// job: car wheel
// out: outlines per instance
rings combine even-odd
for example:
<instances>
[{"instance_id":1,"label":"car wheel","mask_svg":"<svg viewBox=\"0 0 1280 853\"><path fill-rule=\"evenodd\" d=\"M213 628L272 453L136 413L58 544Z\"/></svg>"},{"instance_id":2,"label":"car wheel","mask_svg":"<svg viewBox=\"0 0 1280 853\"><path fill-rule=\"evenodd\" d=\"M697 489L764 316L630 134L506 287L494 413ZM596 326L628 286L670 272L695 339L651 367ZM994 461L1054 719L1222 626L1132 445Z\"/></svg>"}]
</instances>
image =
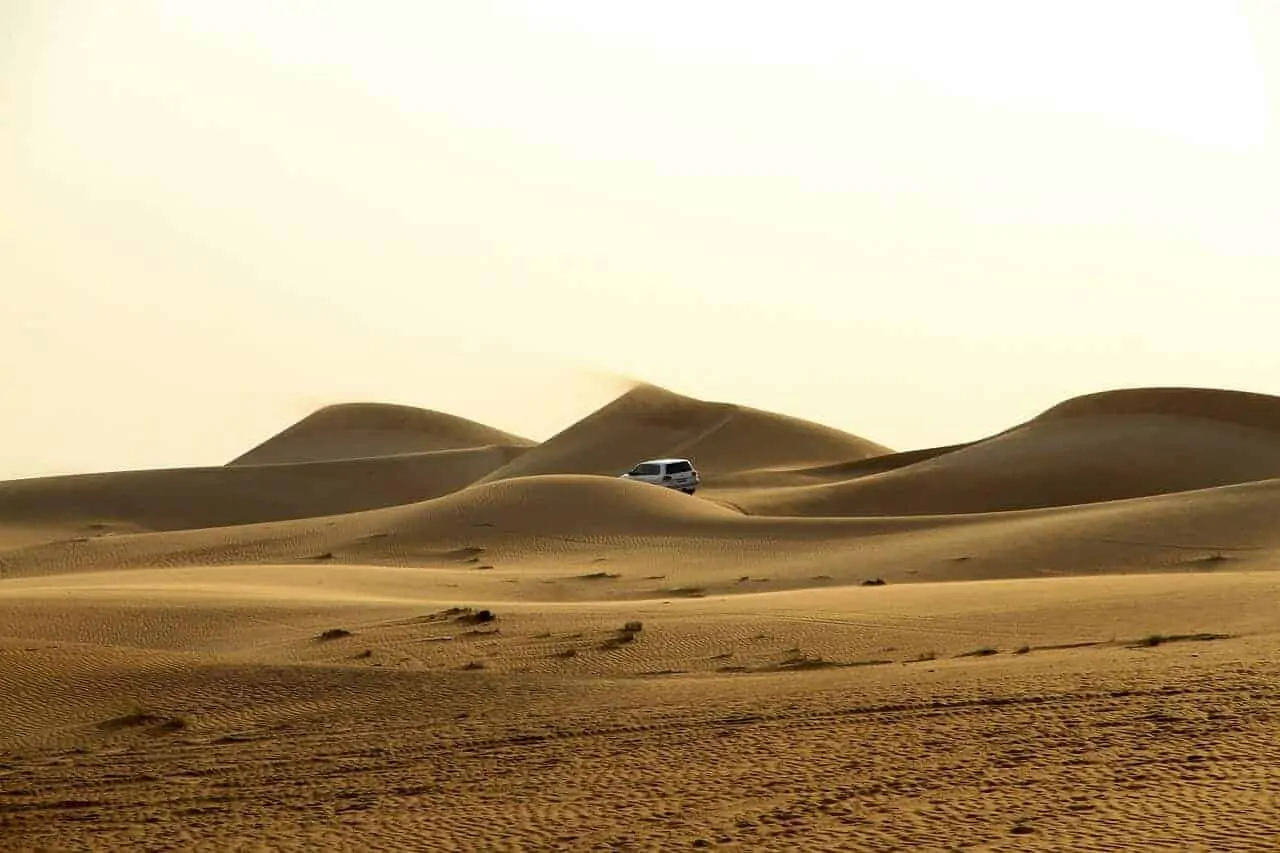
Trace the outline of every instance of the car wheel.
<instances>
[{"instance_id":1,"label":"car wheel","mask_svg":"<svg viewBox=\"0 0 1280 853\"><path fill-rule=\"evenodd\" d=\"M680 490L687 495L692 495L696 492L694 488L685 488Z\"/></svg>"}]
</instances>

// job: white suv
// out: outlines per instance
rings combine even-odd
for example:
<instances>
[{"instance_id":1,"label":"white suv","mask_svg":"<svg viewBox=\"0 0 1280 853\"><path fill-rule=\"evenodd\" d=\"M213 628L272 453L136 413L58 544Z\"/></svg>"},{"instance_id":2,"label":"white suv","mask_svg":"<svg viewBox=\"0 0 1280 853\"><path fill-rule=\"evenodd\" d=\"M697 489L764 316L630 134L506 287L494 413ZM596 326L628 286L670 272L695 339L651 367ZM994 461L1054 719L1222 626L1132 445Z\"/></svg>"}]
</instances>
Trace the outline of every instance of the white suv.
<instances>
[{"instance_id":1,"label":"white suv","mask_svg":"<svg viewBox=\"0 0 1280 853\"><path fill-rule=\"evenodd\" d=\"M700 476L690 460L681 458L649 460L642 462L621 477L663 486L692 495L700 483Z\"/></svg>"}]
</instances>

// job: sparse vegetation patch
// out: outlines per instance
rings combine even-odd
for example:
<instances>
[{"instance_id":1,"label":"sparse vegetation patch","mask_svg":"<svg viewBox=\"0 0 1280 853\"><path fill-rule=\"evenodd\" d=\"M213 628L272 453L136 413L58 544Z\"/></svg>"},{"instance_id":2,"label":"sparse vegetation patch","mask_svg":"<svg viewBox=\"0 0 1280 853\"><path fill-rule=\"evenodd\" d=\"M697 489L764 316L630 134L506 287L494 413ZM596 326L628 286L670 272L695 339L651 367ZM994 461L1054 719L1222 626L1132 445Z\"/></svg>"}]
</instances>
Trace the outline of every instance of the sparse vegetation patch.
<instances>
[{"instance_id":1,"label":"sparse vegetation patch","mask_svg":"<svg viewBox=\"0 0 1280 853\"><path fill-rule=\"evenodd\" d=\"M149 710L137 702L132 702L124 713L101 722L98 727L105 730L117 730L131 728L144 728L149 727L155 730L167 732L177 731L187 728L189 723L186 717L178 715L165 715Z\"/></svg>"},{"instance_id":2,"label":"sparse vegetation patch","mask_svg":"<svg viewBox=\"0 0 1280 853\"><path fill-rule=\"evenodd\" d=\"M324 631L316 638L323 642L330 641L352 636L351 632L342 628L332 628Z\"/></svg>"},{"instance_id":3,"label":"sparse vegetation patch","mask_svg":"<svg viewBox=\"0 0 1280 853\"><path fill-rule=\"evenodd\" d=\"M472 611L470 608L466 608L457 617L457 621L466 624L481 624L494 621L497 617L491 610L485 609Z\"/></svg>"},{"instance_id":4,"label":"sparse vegetation patch","mask_svg":"<svg viewBox=\"0 0 1280 853\"><path fill-rule=\"evenodd\" d=\"M638 621L629 621L621 628L616 631L614 636L609 638L601 645L601 649L607 650L614 649L624 645L632 643L643 628L643 624Z\"/></svg>"},{"instance_id":5,"label":"sparse vegetation patch","mask_svg":"<svg viewBox=\"0 0 1280 853\"><path fill-rule=\"evenodd\" d=\"M818 655L808 655L802 652L797 648L788 651L789 656L779 663L765 668L772 671L783 670L790 671L833 668L842 668L886 665L894 662L890 660L872 659L846 662L830 660Z\"/></svg>"},{"instance_id":6,"label":"sparse vegetation patch","mask_svg":"<svg viewBox=\"0 0 1280 853\"><path fill-rule=\"evenodd\" d=\"M1191 634L1177 634L1173 635L1153 634L1146 636L1132 644L1133 647L1149 648L1172 642L1200 642L1225 639L1230 639L1234 635L1215 633L1195 633Z\"/></svg>"}]
</instances>

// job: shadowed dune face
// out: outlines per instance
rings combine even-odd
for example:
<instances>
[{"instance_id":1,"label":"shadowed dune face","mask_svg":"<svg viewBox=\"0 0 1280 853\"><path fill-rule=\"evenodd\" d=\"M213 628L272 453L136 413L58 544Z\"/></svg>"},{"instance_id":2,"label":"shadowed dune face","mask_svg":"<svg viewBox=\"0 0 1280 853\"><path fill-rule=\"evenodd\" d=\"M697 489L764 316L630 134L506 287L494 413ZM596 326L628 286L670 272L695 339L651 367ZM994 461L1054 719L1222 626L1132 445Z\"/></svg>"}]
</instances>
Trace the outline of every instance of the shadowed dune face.
<instances>
[{"instance_id":1,"label":"shadowed dune face","mask_svg":"<svg viewBox=\"0 0 1280 853\"><path fill-rule=\"evenodd\" d=\"M520 458L488 475L485 480L556 473L619 475L641 459L674 456L693 458L705 480L712 483L717 476L750 469L828 464L890 453L887 448L856 436L813 423L735 405L699 401L651 386L640 386L558 434Z\"/></svg>"},{"instance_id":2,"label":"shadowed dune face","mask_svg":"<svg viewBox=\"0 0 1280 853\"><path fill-rule=\"evenodd\" d=\"M232 461L229 465L251 465L308 462L385 456L495 446L528 447L535 442L461 417L410 407L384 404L359 403L334 405L319 410Z\"/></svg>"},{"instance_id":3,"label":"shadowed dune face","mask_svg":"<svg viewBox=\"0 0 1280 853\"><path fill-rule=\"evenodd\" d=\"M724 497L748 512L767 515L828 516L876 516L972 513L1082 504L1183 491L1280 477L1280 400L1265 396L1197 390L1159 389L1107 393L1064 403L1032 421L991 438L888 470L816 485L726 493Z\"/></svg>"}]
</instances>

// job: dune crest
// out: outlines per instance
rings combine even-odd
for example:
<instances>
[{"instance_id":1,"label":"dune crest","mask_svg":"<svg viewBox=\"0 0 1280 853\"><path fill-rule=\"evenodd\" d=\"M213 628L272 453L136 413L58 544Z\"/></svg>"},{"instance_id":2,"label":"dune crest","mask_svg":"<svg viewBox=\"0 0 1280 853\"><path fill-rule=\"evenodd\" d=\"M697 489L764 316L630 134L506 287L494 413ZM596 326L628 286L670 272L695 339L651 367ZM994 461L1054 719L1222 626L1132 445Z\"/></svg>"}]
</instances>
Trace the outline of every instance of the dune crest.
<instances>
[{"instance_id":1,"label":"dune crest","mask_svg":"<svg viewBox=\"0 0 1280 853\"><path fill-rule=\"evenodd\" d=\"M1255 428L1280 431L1280 397L1248 392L1186 387L1155 387L1104 391L1069 399L1050 408L1035 418L1035 422L1084 417L1136 415L1144 414L1209 419Z\"/></svg>"},{"instance_id":2,"label":"dune crest","mask_svg":"<svg viewBox=\"0 0 1280 853\"><path fill-rule=\"evenodd\" d=\"M1238 392L1176 389L1135 389L1087 396L1064 402L1032 420L991 437L891 469L813 485L726 494L747 512L769 515L832 516L890 516L988 512L1082 504L1185 491L1280 477L1280 398Z\"/></svg>"},{"instance_id":3,"label":"dune crest","mask_svg":"<svg viewBox=\"0 0 1280 853\"><path fill-rule=\"evenodd\" d=\"M706 479L748 469L837 463L889 453L889 449L866 439L815 423L737 405L702 401L650 385L639 386L555 435L520 458L486 476L484 481L551 473L618 474L642 459L684 455L693 459Z\"/></svg>"},{"instance_id":4,"label":"dune crest","mask_svg":"<svg viewBox=\"0 0 1280 853\"><path fill-rule=\"evenodd\" d=\"M322 408L228 463L232 466L309 462L371 457L495 446L533 446L531 440L454 415L407 406L375 403L346 403Z\"/></svg>"},{"instance_id":5,"label":"dune crest","mask_svg":"<svg viewBox=\"0 0 1280 853\"><path fill-rule=\"evenodd\" d=\"M457 491L526 451L520 446L493 446L318 462L129 471L18 480L0 483L0 529L20 525L34 529L26 541L84 534L211 528L340 514L421 501Z\"/></svg>"}]
</instances>

